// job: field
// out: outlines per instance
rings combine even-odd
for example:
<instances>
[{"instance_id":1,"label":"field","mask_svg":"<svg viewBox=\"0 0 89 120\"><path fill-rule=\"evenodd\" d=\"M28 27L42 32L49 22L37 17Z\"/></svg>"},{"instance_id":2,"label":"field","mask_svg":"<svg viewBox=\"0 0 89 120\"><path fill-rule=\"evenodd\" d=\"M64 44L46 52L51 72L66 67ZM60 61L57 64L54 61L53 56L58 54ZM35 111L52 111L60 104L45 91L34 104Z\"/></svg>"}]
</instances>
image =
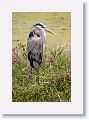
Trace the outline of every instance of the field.
<instances>
[{"instance_id":1,"label":"field","mask_svg":"<svg viewBox=\"0 0 89 120\"><path fill-rule=\"evenodd\" d=\"M56 13L37 13L27 13L16 12L12 13L12 44L13 48L12 53L12 100L14 102L67 102L71 101L71 14L62 12ZM49 33L45 33L47 34L46 47L45 56L40 67L39 76L39 84L37 84L36 80L37 74L35 70L33 70L33 73L32 80L29 79L30 69L29 61L27 60L26 51L26 44L27 38L32 26L37 23L38 23L41 22L45 24L45 25L56 33L56 36Z\"/></svg>"}]
</instances>

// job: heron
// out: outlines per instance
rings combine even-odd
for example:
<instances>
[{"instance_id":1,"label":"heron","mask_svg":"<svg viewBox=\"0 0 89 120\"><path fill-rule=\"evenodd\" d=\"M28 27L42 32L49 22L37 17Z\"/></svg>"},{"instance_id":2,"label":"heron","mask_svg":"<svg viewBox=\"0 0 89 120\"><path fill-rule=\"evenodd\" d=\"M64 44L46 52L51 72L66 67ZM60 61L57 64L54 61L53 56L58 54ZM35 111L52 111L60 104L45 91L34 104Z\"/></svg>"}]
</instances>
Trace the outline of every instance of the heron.
<instances>
[{"instance_id":1,"label":"heron","mask_svg":"<svg viewBox=\"0 0 89 120\"><path fill-rule=\"evenodd\" d=\"M31 29L31 33L30 31L27 41L27 53L28 59L30 63L31 69L30 75L29 75L32 80L32 69L35 69L37 71L38 75L38 78L39 76L39 68L41 63L44 56L45 48L46 35L46 31L52 34L56 35L53 31L47 28L45 24L41 23L38 23L34 25L33 26ZM37 79L39 83L39 78L38 79L37 77Z\"/></svg>"}]
</instances>

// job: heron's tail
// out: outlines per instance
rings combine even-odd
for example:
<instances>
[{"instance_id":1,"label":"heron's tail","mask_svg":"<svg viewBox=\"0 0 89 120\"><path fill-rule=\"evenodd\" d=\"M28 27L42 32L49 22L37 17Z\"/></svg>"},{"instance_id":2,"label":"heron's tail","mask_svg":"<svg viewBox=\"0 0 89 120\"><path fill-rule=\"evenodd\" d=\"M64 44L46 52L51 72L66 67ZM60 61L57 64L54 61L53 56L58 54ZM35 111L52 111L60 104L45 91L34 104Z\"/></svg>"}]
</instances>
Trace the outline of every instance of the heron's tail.
<instances>
[{"instance_id":1,"label":"heron's tail","mask_svg":"<svg viewBox=\"0 0 89 120\"><path fill-rule=\"evenodd\" d=\"M39 63L37 61L33 61L33 65L34 69L38 69L39 67Z\"/></svg>"}]
</instances>

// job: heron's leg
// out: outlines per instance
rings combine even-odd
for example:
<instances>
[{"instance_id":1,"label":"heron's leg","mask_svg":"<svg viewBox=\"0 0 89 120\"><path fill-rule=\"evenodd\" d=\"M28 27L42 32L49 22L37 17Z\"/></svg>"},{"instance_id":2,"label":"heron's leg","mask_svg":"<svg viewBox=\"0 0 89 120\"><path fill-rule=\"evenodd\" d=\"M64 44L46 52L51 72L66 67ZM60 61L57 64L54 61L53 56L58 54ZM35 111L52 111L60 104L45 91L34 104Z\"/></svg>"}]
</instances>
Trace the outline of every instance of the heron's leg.
<instances>
[{"instance_id":1,"label":"heron's leg","mask_svg":"<svg viewBox=\"0 0 89 120\"><path fill-rule=\"evenodd\" d=\"M39 67L36 71L37 73L36 81L39 85Z\"/></svg>"},{"instance_id":2,"label":"heron's leg","mask_svg":"<svg viewBox=\"0 0 89 120\"><path fill-rule=\"evenodd\" d=\"M29 77L29 79L32 79L32 68L31 66Z\"/></svg>"}]
</instances>

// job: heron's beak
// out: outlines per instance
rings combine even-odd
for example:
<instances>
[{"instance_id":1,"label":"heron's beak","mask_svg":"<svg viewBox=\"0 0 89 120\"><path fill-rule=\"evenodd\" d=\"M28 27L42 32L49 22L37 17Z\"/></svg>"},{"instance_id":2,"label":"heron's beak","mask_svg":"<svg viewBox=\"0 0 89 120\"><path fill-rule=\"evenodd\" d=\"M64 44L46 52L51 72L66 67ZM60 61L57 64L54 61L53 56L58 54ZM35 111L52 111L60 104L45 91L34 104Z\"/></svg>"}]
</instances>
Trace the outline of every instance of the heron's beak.
<instances>
[{"instance_id":1,"label":"heron's beak","mask_svg":"<svg viewBox=\"0 0 89 120\"><path fill-rule=\"evenodd\" d=\"M52 34L56 35L56 33L55 33L49 29L47 28L45 28L46 31Z\"/></svg>"}]
</instances>

